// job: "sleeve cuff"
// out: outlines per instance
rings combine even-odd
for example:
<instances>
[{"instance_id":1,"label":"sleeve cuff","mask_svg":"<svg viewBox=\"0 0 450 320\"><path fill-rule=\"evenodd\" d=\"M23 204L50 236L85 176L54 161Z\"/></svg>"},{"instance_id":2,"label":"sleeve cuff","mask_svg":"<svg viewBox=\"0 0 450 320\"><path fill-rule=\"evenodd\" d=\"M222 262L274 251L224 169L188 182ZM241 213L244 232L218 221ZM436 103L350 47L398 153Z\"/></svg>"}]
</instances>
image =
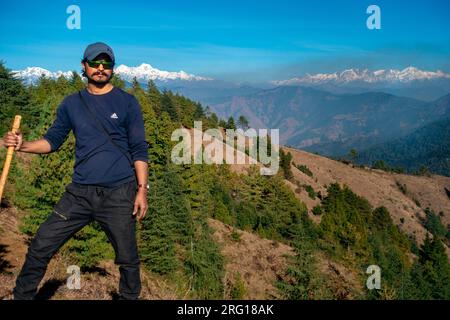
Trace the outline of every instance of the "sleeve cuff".
<instances>
[{"instance_id":1,"label":"sleeve cuff","mask_svg":"<svg viewBox=\"0 0 450 320\"><path fill-rule=\"evenodd\" d=\"M135 157L137 158L133 158L133 162L137 161L141 161L149 163L148 162L148 158L146 157Z\"/></svg>"},{"instance_id":2,"label":"sleeve cuff","mask_svg":"<svg viewBox=\"0 0 450 320\"><path fill-rule=\"evenodd\" d=\"M55 149L55 145L53 141L52 143L52 140L47 136L43 136L43 140L44 139L49 143L51 148L50 152L53 152Z\"/></svg>"}]
</instances>

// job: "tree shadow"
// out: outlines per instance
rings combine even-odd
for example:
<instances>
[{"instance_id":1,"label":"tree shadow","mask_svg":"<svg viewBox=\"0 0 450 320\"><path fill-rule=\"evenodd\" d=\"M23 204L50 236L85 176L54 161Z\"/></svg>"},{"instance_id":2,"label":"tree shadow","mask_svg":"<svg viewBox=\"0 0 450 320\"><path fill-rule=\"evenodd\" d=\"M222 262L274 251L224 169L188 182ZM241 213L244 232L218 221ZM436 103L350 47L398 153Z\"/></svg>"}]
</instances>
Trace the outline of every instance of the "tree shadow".
<instances>
[{"instance_id":1,"label":"tree shadow","mask_svg":"<svg viewBox=\"0 0 450 320\"><path fill-rule=\"evenodd\" d=\"M3 197L1 200L0 205L0 209L4 209L12 207L11 206L11 204L9 200Z\"/></svg>"},{"instance_id":2,"label":"tree shadow","mask_svg":"<svg viewBox=\"0 0 450 320\"><path fill-rule=\"evenodd\" d=\"M6 269L8 269L12 267L12 266L9 261L4 258L6 254L6 253L10 252L7 249L7 245L0 244L0 273L6 272Z\"/></svg>"},{"instance_id":3,"label":"tree shadow","mask_svg":"<svg viewBox=\"0 0 450 320\"><path fill-rule=\"evenodd\" d=\"M65 282L65 281L58 279L53 279L50 279L44 283L44 284L39 290L36 296L35 297L36 300L48 300L52 297L53 297L56 292L60 286L61 287Z\"/></svg>"},{"instance_id":4,"label":"tree shadow","mask_svg":"<svg viewBox=\"0 0 450 320\"><path fill-rule=\"evenodd\" d=\"M121 300L121 297L117 291L113 290L114 291L110 291L111 299L114 300Z\"/></svg>"},{"instance_id":5,"label":"tree shadow","mask_svg":"<svg viewBox=\"0 0 450 320\"><path fill-rule=\"evenodd\" d=\"M104 268L96 266L92 266L94 267L83 267L81 270L82 273L95 273L99 274L99 275L104 277L110 275L110 273Z\"/></svg>"}]
</instances>

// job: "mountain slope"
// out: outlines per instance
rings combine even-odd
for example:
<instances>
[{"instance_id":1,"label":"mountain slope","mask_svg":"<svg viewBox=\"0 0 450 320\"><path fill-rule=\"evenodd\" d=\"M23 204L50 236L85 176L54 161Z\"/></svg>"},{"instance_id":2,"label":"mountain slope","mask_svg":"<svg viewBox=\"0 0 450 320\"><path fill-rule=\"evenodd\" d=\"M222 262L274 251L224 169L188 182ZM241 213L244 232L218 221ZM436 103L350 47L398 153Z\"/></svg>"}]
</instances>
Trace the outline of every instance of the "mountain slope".
<instances>
[{"instance_id":1,"label":"mountain slope","mask_svg":"<svg viewBox=\"0 0 450 320\"><path fill-rule=\"evenodd\" d=\"M351 148L362 149L409 133L423 125L437 119L450 110L450 103L445 99L441 99L443 103L426 103L413 99L400 97L378 92L355 94L338 95L306 87L292 86L284 86L239 97L234 97L229 101L215 105L211 108L221 117L225 118L231 115L236 118L243 114L249 121L252 128L280 128L280 143L328 155L342 155L347 153Z\"/></svg>"},{"instance_id":2,"label":"mountain slope","mask_svg":"<svg viewBox=\"0 0 450 320\"><path fill-rule=\"evenodd\" d=\"M371 164L375 161L382 160L392 167L401 167L411 172L419 170L422 166L426 166L431 172L447 176L450 176L450 117L430 123L408 135L380 145L375 146L361 152L358 157L358 162L366 164Z\"/></svg>"},{"instance_id":3,"label":"mountain slope","mask_svg":"<svg viewBox=\"0 0 450 320\"><path fill-rule=\"evenodd\" d=\"M444 226L450 225L450 199L445 189L450 189L450 178L437 175L428 177L403 174L389 173L384 171L358 167L300 150L283 146L281 150L291 153L292 157L291 169L293 173L293 181L284 180L285 184L293 191L296 197L306 204L311 219L316 222L320 222L320 218L312 213L313 208L321 202L317 195L315 199L311 199L306 186L311 186L315 193L320 192L324 198L327 193L327 186L335 182L349 187L357 194L367 199L373 207L386 207L389 211L395 224L399 225L404 232L422 243L425 238L427 231L420 220L425 218L424 208L430 208L436 213L442 213L442 222ZM239 174L247 174L251 167L249 155L244 155L246 164L232 164L230 169ZM297 168L304 164L313 175L309 176ZM212 142L204 142L205 148ZM224 153L229 157L224 146ZM404 190L399 189L399 185L403 186ZM448 254L450 260L450 251L447 247ZM236 154L243 152L236 150ZM257 166L262 166L258 161Z\"/></svg>"},{"instance_id":4,"label":"mountain slope","mask_svg":"<svg viewBox=\"0 0 450 320\"><path fill-rule=\"evenodd\" d=\"M312 176L308 176L293 166L294 179L305 185L310 185L316 193L320 191L322 195L326 194L325 186L335 182L348 186L357 194L367 199L374 207L385 206L389 211L395 224L408 234L415 237L419 243L423 241L427 232L420 220L425 217L424 209L429 207L436 213L443 212L442 221L445 226L450 224L450 199L444 190L450 186L450 178L439 176L426 177L389 173L383 171L356 167L310 153L290 148L284 148L285 152L290 152L293 157L292 161L296 165L306 165L312 173ZM313 216L312 209L320 202L317 197L313 200L309 196L305 188L299 188L294 184L289 184L299 198L306 203L311 217L317 221L321 218ZM403 193L398 184L404 185L407 191Z\"/></svg>"}]
</instances>

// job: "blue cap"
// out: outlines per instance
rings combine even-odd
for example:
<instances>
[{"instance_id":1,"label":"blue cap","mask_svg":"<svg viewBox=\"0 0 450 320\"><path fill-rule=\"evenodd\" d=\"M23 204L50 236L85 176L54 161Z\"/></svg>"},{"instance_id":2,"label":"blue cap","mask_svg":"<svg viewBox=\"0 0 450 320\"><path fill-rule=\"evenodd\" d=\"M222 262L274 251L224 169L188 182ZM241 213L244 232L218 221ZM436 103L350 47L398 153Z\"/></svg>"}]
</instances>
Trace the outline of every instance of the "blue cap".
<instances>
[{"instance_id":1,"label":"blue cap","mask_svg":"<svg viewBox=\"0 0 450 320\"><path fill-rule=\"evenodd\" d=\"M83 59L92 60L100 54L104 53L108 55L113 63L115 62L115 59L113 51L111 47L104 43L100 42L96 42L88 45L84 52Z\"/></svg>"}]
</instances>

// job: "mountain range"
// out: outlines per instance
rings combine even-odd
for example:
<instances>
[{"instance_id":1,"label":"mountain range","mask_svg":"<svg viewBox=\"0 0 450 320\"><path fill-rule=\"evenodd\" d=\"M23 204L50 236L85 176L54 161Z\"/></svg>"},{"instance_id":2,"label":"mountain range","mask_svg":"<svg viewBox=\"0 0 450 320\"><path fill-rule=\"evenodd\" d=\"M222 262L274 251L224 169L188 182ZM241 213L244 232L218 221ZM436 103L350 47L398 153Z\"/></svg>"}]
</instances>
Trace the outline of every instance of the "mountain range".
<instances>
[{"instance_id":1,"label":"mountain range","mask_svg":"<svg viewBox=\"0 0 450 320\"><path fill-rule=\"evenodd\" d=\"M350 69L339 72L330 73L308 74L302 77L297 77L285 80L271 81L275 85L299 85L312 87L338 94L347 93L351 93L356 94L371 91L376 91L388 93L395 95L408 97L426 101L432 101L441 97L450 92L450 74L444 72L439 70L435 71L425 71L411 66L402 70L392 69L383 69L372 71L365 69Z\"/></svg>"},{"instance_id":2,"label":"mountain range","mask_svg":"<svg viewBox=\"0 0 450 320\"><path fill-rule=\"evenodd\" d=\"M135 78L141 82L147 82L148 80L161 81L163 82L179 80L184 81L200 81L211 80L213 79L193 75L185 72L184 71L172 72L160 70L151 66L150 64L143 63L140 65L135 67L131 67L121 64L114 69L115 74L119 75L124 80L131 82ZM63 76L68 78L72 76L72 71L60 71L52 72L46 69L39 67L28 67L22 70L13 70L17 77L22 79L25 84L33 84L37 82L41 76L44 76L53 79Z\"/></svg>"},{"instance_id":3,"label":"mountain range","mask_svg":"<svg viewBox=\"0 0 450 320\"><path fill-rule=\"evenodd\" d=\"M370 92L358 94L335 94L309 87L299 86L281 86L273 89L263 90L253 94L233 98L226 102L212 106L212 110L216 112L219 117L226 118L231 115L236 118L243 115L248 119L251 127L258 128L280 128L280 143L330 156L341 156L347 154L350 149L363 150L375 145L406 135L427 124L450 115L450 95L445 96L433 102L425 102L410 98L402 97L380 92Z\"/></svg>"},{"instance_id":4,"label":"mountain range","mask_svg":"<svg viewBox=\"0 0 450 320\"><path fill-rule=\"evenodd\" d=\"M450 75L439 70L435 72L431 71L424 71L411 66L401 70L392 69L386 70L382 69L374 71L371 71L367 69L350 69L339 72L330 73L308 74L303 77L298 77L286 80L272 81L276 85L320 84L329 83L343 84L355 82L372 83L380 83L384 82L395 83L405 83L422 80L450 79Z\"/></svg>"},{"instance_id":5,"label":"mountain range","mask_svg":"<svg viewBox=\"0 0 450 320\"><path fill-rule=\"evenodd\" d=\"M172 90L207 105L226 101L230 97L257 92L258 89L267 89L279 86L294 85L308 86L338 94L345 93L361 93L369 91L378 91L430 101L434 100L450 92L450 74L440 71L427 71L411 66L401 70L393 69L383 69L372 71L365 69L348 69L341 72L310 74L285 80L278 80L256 83L238 83L191 74L183 71L167 71L158 69L147 63L143 63L138 66L128 66L121 64L115 68L115 73L130 84L135 77L139 83L146 85L149 80L153 80L160 88ZM73 71L57 71L53 72L39 67L28 67L22 70L15 70L16 76L22 79L27 84L35 84L41 76L52 78L57 78L62 75L69 78Z\"/></svg>"}]
</instances>

